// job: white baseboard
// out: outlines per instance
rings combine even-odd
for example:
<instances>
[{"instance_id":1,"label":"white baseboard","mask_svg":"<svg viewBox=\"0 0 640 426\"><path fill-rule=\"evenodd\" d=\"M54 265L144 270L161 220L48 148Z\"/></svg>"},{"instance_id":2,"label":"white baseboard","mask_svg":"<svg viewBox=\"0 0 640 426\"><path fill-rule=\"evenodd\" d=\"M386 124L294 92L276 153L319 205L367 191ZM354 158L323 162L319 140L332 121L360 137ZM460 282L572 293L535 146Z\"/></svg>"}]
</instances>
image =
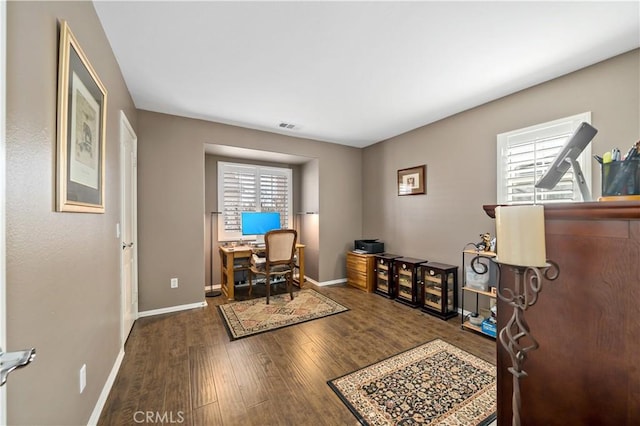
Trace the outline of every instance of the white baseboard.
<instances>
[{"instance_id":1,"label":"white baseboard","mask_svg":"<svg viewBox=\"0 0 640 426\"><path fill-rule=\"evenodd\" d=\"M168 313L176 312L184 310L194 309L195 308L206 307L207 305L206 301L189 304L175 306L146 311L140 312L138 314L138 318L146 317Z\"/></svg>"},{"instance_id":2,"label":"white baseboard","mask_svg":"<svg viewBox=\"0 0 640 426\"><path fill-rule=\"evenodd\" d=\"M308 281L315 285L320 287L325 286L327 286L337 284L345 283L347 280L346 278L329 281L319 282L309 278L305 276L305 281Z\"/></svg>"},{"instance_id":3,"label":"white baseboard","mask_svg":"<svg viewBox=\"0 0 640 426\"><path fill-rule=\"evenodd\" d=\"M109 375L96 404L88 422L88 426L92 426L97 425L100 415L108 397L116 378L125 354L124 350L125 349L121 348L113 367Z\"/></svg>"}]
</instances>

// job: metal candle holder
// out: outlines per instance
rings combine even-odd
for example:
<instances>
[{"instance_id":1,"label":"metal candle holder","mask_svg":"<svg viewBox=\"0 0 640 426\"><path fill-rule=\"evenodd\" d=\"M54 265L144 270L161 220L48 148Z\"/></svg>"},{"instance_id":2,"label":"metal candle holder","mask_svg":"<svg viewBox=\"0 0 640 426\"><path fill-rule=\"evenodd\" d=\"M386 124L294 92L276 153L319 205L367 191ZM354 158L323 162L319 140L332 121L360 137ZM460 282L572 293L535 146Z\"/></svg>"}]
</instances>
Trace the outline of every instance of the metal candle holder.
<instances>
[{"instance_id":1,"label":"metal candle holder","mask_svg":"<svg viewBox=\"0 0 640 426\"><path fill-rule=\"evenodd\" d=\"M529 352L536 349L540 346L531 333L525 318L525 311L536 303L543 284L543 278L551 282L558 278L560 271L559 267L555 262L547 260L547 264L542 267L511 265L495 261L498 266L498 289L497 294L498 298L512 307L513 311L511 317L505 326L499 331L499 340L511 358L511 367L507 368L513 377L512 408L512 425L517 426L521 425L520 412L521 407L520 384L520 379L528 376L523 367ZM515 271L515 281L513 290L509 288L500 288L500 265L508 266ZM487 273L487 266L479 262L480 256L476 256L472 261L472 268L479 273ZM474 261L480 266L480 270L476 270Z\"/></svg>"}]
</instances>

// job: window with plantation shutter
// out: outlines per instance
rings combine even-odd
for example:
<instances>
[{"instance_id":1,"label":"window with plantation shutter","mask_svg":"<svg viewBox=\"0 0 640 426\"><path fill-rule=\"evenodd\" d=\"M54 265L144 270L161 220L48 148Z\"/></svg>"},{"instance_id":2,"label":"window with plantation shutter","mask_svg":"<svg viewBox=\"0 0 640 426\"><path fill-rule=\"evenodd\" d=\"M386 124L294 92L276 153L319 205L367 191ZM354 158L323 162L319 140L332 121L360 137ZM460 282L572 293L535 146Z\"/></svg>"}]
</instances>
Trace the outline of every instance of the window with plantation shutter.
<instances>
[{"instance_id":1,"label":"window with plantation shutter","mask_svg":"<svg viewBox=\"0 0 640 426\"><path fill-rule=\"evenodd\" d=\"M581 196L572 167L568 170L559 183L551 190L536 188L535 184L546 171L575 129L583 122L591 123L589 112L501 134L497 138L497 203L502 204L522 204L581 201ZM590 185L591 179L591 150L589 144L578 159L586 180Z\"/></svg>"},{"instance_id":2,"label":"window with plantation shutter","mask_svg":"<svg viewBox=\"0 0 640 426\"><path fill-rule=\"evenodd\" d=\"M218 239L223 240L241 239L241 212L280 212L281 228L290 228L292 223L292 174L290 169L224 162L218 162L218 203L220 214L218 221Z\"/></svg>"}]
</instances>

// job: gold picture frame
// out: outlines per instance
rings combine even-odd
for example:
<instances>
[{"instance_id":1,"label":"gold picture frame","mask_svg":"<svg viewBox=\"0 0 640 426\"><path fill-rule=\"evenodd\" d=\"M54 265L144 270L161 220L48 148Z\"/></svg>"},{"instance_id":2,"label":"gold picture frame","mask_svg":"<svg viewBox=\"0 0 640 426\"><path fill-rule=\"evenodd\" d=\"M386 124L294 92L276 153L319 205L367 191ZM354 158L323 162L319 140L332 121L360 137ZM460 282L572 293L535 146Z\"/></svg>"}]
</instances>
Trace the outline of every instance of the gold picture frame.
<instances>
[{"instance_id":1,"label":"gold picture frame","mask_svg":"<svg viewBox=\"0 0 640 426\"><path fill-rule=\"evenodd\" d=\"M421 165L410 168L398 170L397 174L398 192L399 196L411 195L426 194L426 165Z\"/></svg>"},{"instance_id":2,"label":"gold picture frame","mask_svg":"<svg viewBox=\"0 0 640 426\"><path fill-rule=\"evenodd\" d=\"M66 21L60 21L58 80L57 143L56 172L56 210L62 212L105 213L105 138L107 91L84 53Z\"/></svg>"}]
</instances>

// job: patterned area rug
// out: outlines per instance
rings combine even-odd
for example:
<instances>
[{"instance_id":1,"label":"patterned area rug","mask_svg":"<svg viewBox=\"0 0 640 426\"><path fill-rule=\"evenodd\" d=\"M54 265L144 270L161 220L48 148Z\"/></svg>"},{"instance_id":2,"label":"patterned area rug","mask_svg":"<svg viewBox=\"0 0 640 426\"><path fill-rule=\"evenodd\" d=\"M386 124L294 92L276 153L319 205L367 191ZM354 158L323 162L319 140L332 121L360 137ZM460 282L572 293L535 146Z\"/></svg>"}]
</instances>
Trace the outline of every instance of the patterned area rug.
<instances>
[{"instance_id":1,"label":"patterned area rug","mask_svg":"<svg viewBox=\"0 0 640 426\"><path fill-rule=\"evenodd\" d=\"M271 296L269 305L266 304L266 298L259 298L219 305L220 312L224 320L231 339L233 340L324 317L346 311L347 308L327 297L311 289L304 289L294 293L294 299L291 301L288 293Z\"/></svg>"},{"instance_id":2,"label":"patterned area rug","mask_svg":"<svg viewBox=\"0 0 640 426\"><path fill-rule=\"evenodd\" d=\"M437 339L328 382L331 387L363 425L486 425L496 418L496 368L491 364L441 340Z\"/></svg>"}]
</instances>

